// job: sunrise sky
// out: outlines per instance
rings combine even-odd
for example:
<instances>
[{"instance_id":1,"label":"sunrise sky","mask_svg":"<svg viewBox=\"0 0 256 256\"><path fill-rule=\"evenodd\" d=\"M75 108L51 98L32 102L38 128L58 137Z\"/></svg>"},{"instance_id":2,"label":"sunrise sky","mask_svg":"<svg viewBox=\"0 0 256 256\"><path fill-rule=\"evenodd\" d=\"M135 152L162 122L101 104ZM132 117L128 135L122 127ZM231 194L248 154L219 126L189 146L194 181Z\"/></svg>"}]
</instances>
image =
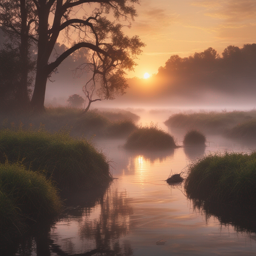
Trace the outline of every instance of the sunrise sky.
<instances>
[{"instance_id":1,"label":"sunrise sky","mask_svg":"<svg viewBox=\"0 0 256 256\"><path fill-rule=\"evenodd\" d=\"M146 45L142 54L137 61L138 65L135 69L135 72L130 72L127 76L132 77L136 76L142 78L147 71L150 74L157 73L159 67L164 65L171 55L177 54L182 57L190 56L195 52L200 52L210 47L212 47L220 53L229 45L233 45L241 47L245 44L256 43L256 0L160 0L156 1L150 0L141 0L139 5L136 6L138 14L130 29L124 31L130 35L139 35L142 40Z\"/></svg>"}]
</instances>

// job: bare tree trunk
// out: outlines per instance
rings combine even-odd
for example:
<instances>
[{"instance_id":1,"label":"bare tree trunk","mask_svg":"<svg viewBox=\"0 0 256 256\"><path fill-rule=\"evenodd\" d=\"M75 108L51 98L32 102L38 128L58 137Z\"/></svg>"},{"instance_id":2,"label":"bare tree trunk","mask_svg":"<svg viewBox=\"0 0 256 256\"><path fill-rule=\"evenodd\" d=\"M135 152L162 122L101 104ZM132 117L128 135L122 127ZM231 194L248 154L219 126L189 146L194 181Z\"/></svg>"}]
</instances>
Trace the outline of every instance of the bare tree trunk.
<instances>
[{"instance_id":1,"label":"bare tree trunk","mask_svg":"<svg viewBox=\"0 0 256 256\"><path fill-rule=\"evenodd\" d=\"M48 32L48 19L49 11L47 10L46 1L41 0L40 3L40 8L38 8L39 25L38 32L39 32L38 45L37 67L35 85L33 95L31 101L31 106L33 111L40 112L44 111L44 104L46 87L48 75L48 61L47 54Z\"/></svg>"},{"instance_id":2,"label":"bare tree trunk","mask_svg":"<svg viewBox=\"0 0 256 256\"><path fill-rule=\"evenodd\" d=\"M16 96L16 102L19 109L23 110L27 109L29 105L28 86L28 74L29 70L28 64L29 60L28 56L29 42L28 36L27 19L26 1L24 0L20 0L21 23L21 27L20 40L21 38L20 47L20 55L21 75L18 88L18 90Z\"/></svg>"}]
</instances>

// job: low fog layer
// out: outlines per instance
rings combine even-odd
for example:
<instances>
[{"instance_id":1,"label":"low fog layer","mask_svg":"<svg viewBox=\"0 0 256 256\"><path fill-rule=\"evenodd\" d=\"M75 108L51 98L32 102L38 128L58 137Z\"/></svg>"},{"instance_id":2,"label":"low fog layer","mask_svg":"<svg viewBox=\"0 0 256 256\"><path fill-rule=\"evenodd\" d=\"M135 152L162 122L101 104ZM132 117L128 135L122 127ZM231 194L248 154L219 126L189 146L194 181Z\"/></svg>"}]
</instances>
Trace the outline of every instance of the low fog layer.
<instances>
[{"instance_id":1,"label":"low fog layer","mask_svg":"<svg viewBox=\"0 0 256 256\"><path fill-rule=\"evenodd\" d=\"M220 56L212 47L200 53L196 53L192 56L184 58L174 55L169 58L163 67L159 68L158 73L147 79L132 78L128 80L130 86L125 95L116 97L115 101L106 101L93 105L98 107L105 106L109 107L120 106L158 106L162 107L183 106L197 106L201 105L212 106L222 105L223 106L234 106L245 105L249 107L254 107L254 95L256 91L256 44L248 44L241 48L234 46L228 46ZM75 70L86 58L86 51L71 57L62 64L58 70L58 73L53 75L51 79L56 82L49 82L47 90L47 102L53 104L64 104L69 95L76 93L83 96L82 87L90 75L86 73L81 76L81 69ZM60 49L65 46L59 46L59 51Z\"/></svg>"},{"instance_id":2,"label":"low fog layer","mask_svg":"<svg viewBox=\"0 0 256 256\"><path fill-rule=\"evenodd\" d=\"M130 89L120 102L128 101L139 101L148 104L156 103L156 104L172 106L177 105L183 106L190 105L196 106L201 105L210 105L215 106L220 104L223 106L230 106L245 105L253 107L255 102L254 95L256 91L256 44L248 44L241 48L233 46L228 46L223 52L221 56L212 48L209 48L203 52L194 54L193 56L182 58L175 54L169 58L164 67L160 67L157 74L146 80L134 78L129 80Z\"/></svg>"}]
</instances>

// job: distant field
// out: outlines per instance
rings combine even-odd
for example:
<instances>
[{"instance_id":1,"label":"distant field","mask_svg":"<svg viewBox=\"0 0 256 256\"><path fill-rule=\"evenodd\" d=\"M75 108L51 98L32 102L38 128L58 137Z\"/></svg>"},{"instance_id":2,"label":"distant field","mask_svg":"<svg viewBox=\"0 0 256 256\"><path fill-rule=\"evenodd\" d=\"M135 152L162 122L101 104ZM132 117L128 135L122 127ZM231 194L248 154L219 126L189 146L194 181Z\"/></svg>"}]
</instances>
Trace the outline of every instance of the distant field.
<instances>
[{"instance_id":1,"label":"distant field","mask_svg":"<svg viewBox=\"0 0 256 256\"><path fill-rule=\"evenodd\" d=\"M56 132L61 130L67 131L74 136L82 136L113 137L120 137L127 136L136 129L135 123L139 120L139 116L128 111L122 110L92 110L83 115L82 110L71 108L48 108L45 112L40 115L35 116L27 115L0 116L0 129L17 129L22 128L23 130L36 129L44 129L50 132Z\"/></svg>"},{"instance_id":2,"label":"distant field","mask_svg":"<svg viewBox=\"0 0 256 256\"><path fill-rule=\"evenodd\" d=\"M227 111L219 112L200 112L188 114L183 113L175 114L169 117L169 119L164 122L167 127L171 129L178 129L187 131L192 129L202 131L206 133L213 134L224 134L226 133L235 126L244 122L247 122L256 118L256 110L252 110L250 111L239 111L225 112Z\"/></svg>"}]
</instances>

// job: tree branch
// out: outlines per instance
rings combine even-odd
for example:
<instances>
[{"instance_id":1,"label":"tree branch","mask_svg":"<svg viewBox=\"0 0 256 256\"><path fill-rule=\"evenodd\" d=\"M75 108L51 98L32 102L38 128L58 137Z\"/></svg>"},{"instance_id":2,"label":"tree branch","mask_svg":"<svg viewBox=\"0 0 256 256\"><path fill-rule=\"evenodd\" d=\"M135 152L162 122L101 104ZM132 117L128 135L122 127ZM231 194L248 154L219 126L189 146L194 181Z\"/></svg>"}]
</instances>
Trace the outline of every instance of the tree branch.
<instances>
[{"instance_id":1,"label":"tree branch","mask_svg":"<svg viewBox=\"0 0 256 256\"><path fill-rule=\"evenodd\" d=\"M56 68L60 65L60 63L64 60L70 55L77 50L81 48L88 48L94 51L105 55L106 56L109 54L97 46L94 45L90 43L88 43L82 42L75 45L60 55L55 61L48 65L47 72L49 74Z\"/></svg>"},{"instance_id":2,"label":"tree branch","mask_svg":"<svg viewBox=\"0 0 256 256\"><path fill-rule=\"evenodd\" d=\"M36 0L32 0L36 6L38 10L39 7L39 4Z\"/></svg>"},{"instance_id":3,"label":"tree branch","mask_svg":"<svg viewBox=\"0 0 256 256\"><path fill-rule=\"evenodd\" d=\"M68 2L65 4L63 6L64 9L68 9L79 5L85 3L110 3L110 1L108 0L78 0L78 1L71 3Z\"/></svg>"},{"instance_id":4,"label":"tree branch","mask_svg":"<svg viewBox=\"0 0 256 256\"><path fill-rule=\"evenodd\" d=\"M65 22L60 26L58 30L59 32L67 27L76 23L85 25L86 26L93 26L91 25L93 24L89 23L89 19L85 20L77 19L71 19ZM49 34L53 32L53 28L48 31ZM90 17L91 20L94 17Z\"/></svg>"},{"instance_id":5,"label":"tree branch","mask_svg":"<svg viewBox=\"0 0 256 256\"><path fill-rule=\"evenodd\" d=\"M52 8L50 7L54 4L55 0L49 0L49 2L47 4L47 8Z\"/></svg>"}]
</instances>

